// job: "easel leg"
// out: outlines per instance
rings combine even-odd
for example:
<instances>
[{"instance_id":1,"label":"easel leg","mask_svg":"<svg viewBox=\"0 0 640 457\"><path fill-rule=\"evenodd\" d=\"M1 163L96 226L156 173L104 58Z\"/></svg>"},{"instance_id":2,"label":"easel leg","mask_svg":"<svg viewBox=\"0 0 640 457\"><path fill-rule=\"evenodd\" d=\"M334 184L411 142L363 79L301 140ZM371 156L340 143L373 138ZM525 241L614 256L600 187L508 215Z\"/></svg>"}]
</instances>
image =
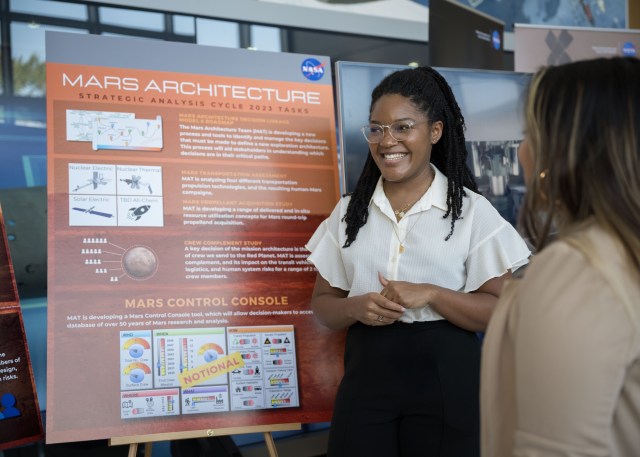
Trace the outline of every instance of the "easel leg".
<instances>
[{"instance_id":1,"label":"easel leg","mask_svg":"<svg viewBox=\"0 0 640 457\"><path fill-rule=\"evenodd\" d=\"M138 444L136 443L131 443L129 448L128 457L136 457Z\"/></svg>"},{"instance_id":2,"label":"easel leg","mask_svg":"<svg viewBox=\"0 0 640 457\"><path fill-rule=\"evenodd\" d=\"M264 435L265 442L269 456L270 457L278 457L277 451L271 432L265 432Z\"/></svg>"},{"instance_id":3,"label":"easel leg","mask_svg":"<svg viewBox=\"0 0 640 457\"><path fill-rule=\"evenodd\" d=\"M145 443L144 457L152 457L152 453L153 443Z\"/></svg>"}]
</instances>

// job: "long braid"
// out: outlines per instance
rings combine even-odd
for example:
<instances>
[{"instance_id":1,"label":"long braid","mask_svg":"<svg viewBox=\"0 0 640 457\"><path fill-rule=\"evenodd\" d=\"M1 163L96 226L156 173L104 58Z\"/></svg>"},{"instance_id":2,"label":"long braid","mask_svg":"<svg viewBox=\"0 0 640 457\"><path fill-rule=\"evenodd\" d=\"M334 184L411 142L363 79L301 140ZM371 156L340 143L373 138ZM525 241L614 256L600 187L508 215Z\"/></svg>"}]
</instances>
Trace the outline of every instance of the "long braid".
<instances>
[{"instance_id":1,"label":"long braid","mask_svg":"<svg viewBox=\"0 0 640 457\"><path fill-rule=\"evenodd\" d=\"M467 165L467 153L464 134L465 126L464 118L453 93L449 85L441 74L429 67L423 67L424 71L430 75L438 86L446 102L442 104L443 115L444 119L440 119L445 123L444 133L445 139L441 139L432 149L431 161L448 177L447 200L447 211L443 217L447 218L451 214L451 229L445 240L449 239L453 233L456 220L461 216L463 198L466 194L464 187L478 193L477 183ZM432 119L434 112L429 112L429 117L432 121L437 119ZM444 161L444 168L440 165L439 161Z\"/></svg>"},{"instance_id":2,"label":"long braid","mask_svg":"<svg viewBox=\"0 0 640 457\"><path fill-rule=\"evenodd\" d=\"M464 134L465 127L464 118L448 83L437 71L429 67L421 67L414 69L400 70L384 78L372 92L371 110L378 99L384 95L397 94L407 98L419 109L424 112L431 123L442 120L444 127L443 135L433 147L431 154L431 162L447 176L447 210L443 218L451 217L451 229L445 240L449 240L453 233L456 220L460 218L463 199L466 195L464 187L478 193L477 184L466 163L467 157ZM343 219L347 224L346 232L347 238L343 247L349 247L355 240L360 228L367 222L369 203L381 173L369 153Z\"/></svg>"},{"instance_id":3,"label":"long braid","mask_svg":"<svg viewBox=\"0 0 640 457\"><path fill-rule=\"evenodd\" d=\"M374 191L381 173L369 153L366 160L359 178L357 182L355 191L351 194L351 198L345 215L343 220L347 223L346 233L347 238L343 247L348 247L355 240L360 227L366 223L368 218L368 211L369 203Z\"/></svg>"}]
</instances>

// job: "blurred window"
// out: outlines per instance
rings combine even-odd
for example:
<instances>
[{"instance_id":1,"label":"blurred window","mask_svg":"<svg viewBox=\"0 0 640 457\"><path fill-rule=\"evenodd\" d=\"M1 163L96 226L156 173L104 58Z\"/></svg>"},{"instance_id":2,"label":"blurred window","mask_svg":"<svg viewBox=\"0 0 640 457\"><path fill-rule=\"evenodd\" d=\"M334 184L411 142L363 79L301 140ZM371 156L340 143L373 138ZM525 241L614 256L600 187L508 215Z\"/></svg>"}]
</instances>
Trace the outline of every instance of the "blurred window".
<instances>
[{"instance_id":1,"label":"blurred window","mask_svg":"<svg viewBox=\"0 0 640 457\"><path fill-rule=\"evenodd\" d=\"M14 94L29 97L43 97L45 93L45 30L81 33L88 33L88 30L31 23L12 22L10 28L12 48L12 69Z\"/></svg>"},{"instance_id":2,"label":"blurred window","mask_svg":"<svg viewBox=\"0 0 640 457\"><path fill-rule=\"evenodd\" d=\"M174 33L181 35L191 36L195 36L195 29L196 31L195 22L195 18L191 16L174 15L173 18L173 29Z\"/></svg>"},{"instance_id":3,"label":"blurred window","mask_svg":"<svg viewBox=\"0 0 640 457\"><path fill-rule=\"evenodd\" d=\"M130 10L122 8L100 7L99 12L100 23L113 26L126 27L143 30L156 31L160 32L165 30L163 13Z\"/></svg>"},{"instance_id":4,"label":"blurred window","mask_svg":"<svg viewBox=\"0 0 640 457\"><path fill-rule=\"evenodd\" d=\"M282 51L281 35L280 28L260 25L251 25L251 47L258 50L278 52Z\"/></svg>"},{"instance_id":5,"label":"blurred window","mask_svg":"<svg viewBox=\"0 0 640 457\"><path fill-rule=\"evenodd\" d=\"M88 18L87 6L85 5L61 2L57 1L35 0L10 0L9 8L11 12L33 14L44 16L60 18L86 21Z\"/></svg>"},{"instance_id":6,"label":"blurred window","mask_svg":"<svg viewBox=\"0 0 640 457\"><path fill-rule=\"evenodd\" d=\"M4 71L3 56L5 48L4 43L2 43L2 23L0 23L0 94L1 96L4 92L4 79L3 75ZM0 122L3 122L4 117L1 112L0 115Z\"/></svg>"},{"instance_id":7,"label":"blurred window","mask_svg":"<svg viewBox=\"0 0 640 457\"><path fill-rule=\"evenodd\" d=\"M210 19L196 18L196 40L197 44L236 48L240 48L240 41L239 24L235 22L216 20Z\"/></svg>"}]
</instances>

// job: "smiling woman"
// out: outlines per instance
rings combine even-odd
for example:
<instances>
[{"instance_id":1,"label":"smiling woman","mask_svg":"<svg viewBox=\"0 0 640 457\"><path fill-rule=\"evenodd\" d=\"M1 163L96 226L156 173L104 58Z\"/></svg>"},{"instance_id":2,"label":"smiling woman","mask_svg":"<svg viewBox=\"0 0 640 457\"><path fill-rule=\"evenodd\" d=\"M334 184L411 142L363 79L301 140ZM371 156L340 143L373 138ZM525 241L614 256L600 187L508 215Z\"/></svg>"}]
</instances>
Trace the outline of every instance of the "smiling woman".
<instances>
[{"instance_id":1,"label":"smiling woman","mask_svg":"<svg viewBox=\"0 0 640 457\"><path fill-rule=\"evenodd\" d=\"M353 193L342 198L328 219L322 223L306 246L311 252L309 259L318 269L311 305L318 319L330 329L348 329L345 357L345 374L338 392L331 428L328 456L383 456L406 457L440 451L439 456L477 456L479 452L479 341L474 332L484 331L505 279L528 260L529 250L516 232L477 191L473 176L467 167L463 117L449 85L438 72L428 67L398 71L386 77L373 91L368 124L362 130L371 150ZM387 367L379 374L378 366Z\"/></svg>"}]
</instances>

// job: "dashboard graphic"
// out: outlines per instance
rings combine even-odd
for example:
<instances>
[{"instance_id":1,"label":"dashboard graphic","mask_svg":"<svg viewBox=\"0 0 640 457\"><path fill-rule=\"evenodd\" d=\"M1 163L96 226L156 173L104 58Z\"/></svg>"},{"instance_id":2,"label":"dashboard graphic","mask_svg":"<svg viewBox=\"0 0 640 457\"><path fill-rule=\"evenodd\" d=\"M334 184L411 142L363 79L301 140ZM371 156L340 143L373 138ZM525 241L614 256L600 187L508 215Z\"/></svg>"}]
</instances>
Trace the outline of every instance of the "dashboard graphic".
<instances>
[{"instance_id":1,"label":"dashboard graphic","mask_svg":"<svg viewBox=\"0 0 640 457\"><path fill-rule=\"evenodd\" d=\"M288 324L279 326L198 328L120 331L120 384L121 418L128 419L159 416L297 407L299 403L294 328ZM200 368L230 353L239 353L244 362L242 367L187 388L180 387L178 376L185 371Z\"/></svg>"}]
</instances>

